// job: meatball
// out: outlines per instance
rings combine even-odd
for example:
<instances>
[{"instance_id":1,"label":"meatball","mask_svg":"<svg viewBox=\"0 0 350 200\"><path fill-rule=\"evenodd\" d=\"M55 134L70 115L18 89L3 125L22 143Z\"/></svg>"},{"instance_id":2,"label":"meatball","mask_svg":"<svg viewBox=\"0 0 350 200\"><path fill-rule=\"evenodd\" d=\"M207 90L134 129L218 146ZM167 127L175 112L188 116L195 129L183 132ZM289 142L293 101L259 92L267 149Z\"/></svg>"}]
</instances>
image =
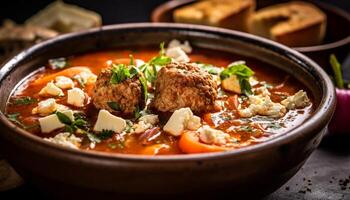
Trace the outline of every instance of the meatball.
<instances>
[{"instance_id":1,"label":"meatball","mask_svg":"<svg viewBox=\"0 0 350 200\"><path fill-rule=\"evenodd\" d=\"M155 84L155 97L152 103L151 107L159 111L165 112L169 111L172 112L180 108L189 107L193 112L198 113L207 112L213 110L215 105L215 101L217 97L217 83L210 74L201 70L195 63L171 63L160 69Z\"/></svg>"},{"instance_id":2,"label":"meatball","mask_svg":"<svg viewBox=\"0 0 350 200\"><path fill-rule=\"evenodd\" d=\"M118 84L114 84L110 83L110 81L112 74L111 68L107 68L102 70L98 76L95 84L92 96L92 100L95 107L99 109L104 109L113 112L119 111L123 115L130 115L134 113L137 108L143 108L145 103L144 101L141 84L137 76L129 78Z\"/></svg>"}]
</instances>

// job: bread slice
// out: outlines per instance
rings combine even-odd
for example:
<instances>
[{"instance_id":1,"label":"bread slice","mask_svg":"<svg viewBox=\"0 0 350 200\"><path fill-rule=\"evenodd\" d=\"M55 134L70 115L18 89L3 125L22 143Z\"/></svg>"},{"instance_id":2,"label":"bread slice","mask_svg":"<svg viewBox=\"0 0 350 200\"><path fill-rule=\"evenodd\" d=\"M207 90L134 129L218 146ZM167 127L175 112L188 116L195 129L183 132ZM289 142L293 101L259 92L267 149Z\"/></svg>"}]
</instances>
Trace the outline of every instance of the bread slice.
<instances>
[{"instance_id":1,"label":"bread slice","mask_svg":"<svg viewBox=\"0 0 350 200\"><path fill-rule=\"evenodd\" d=\"M256 4L255 0L204 0L175 10L173 14L174 21L180 23L186 23L206 25L213 26L221 27L243 31L247 31L248 25L248 19L255 9Z\"/></svg>"},{"instance_id":2,"label":"bread slice","mask_svg":"<svg viewBox=\"0 0 350 200\"><path fill-rule=\"evenodd\" d=\"M77 6L66 4L61 1L56 1L47 6L47 7L28 19L25 23L28 25L43 27L55 30L62 33L71 32L87 29L89 28L101 26L102 22L100 15L92 11L81 8Z\"/></svg>"},{"instance_id":3,"label":"bread slice","mask_svg":"<svg viewBox=\"0 0 350 200\"><path fill-rule=\"evenodd\" d=\"M317 45L321 43L324 38L326 29L326 15L317 7L309 3L298 1L275 5L264 8L252 15L249 21L249 31L250 33L268 38L292 47Z\"/></svg>"}]
</instances>

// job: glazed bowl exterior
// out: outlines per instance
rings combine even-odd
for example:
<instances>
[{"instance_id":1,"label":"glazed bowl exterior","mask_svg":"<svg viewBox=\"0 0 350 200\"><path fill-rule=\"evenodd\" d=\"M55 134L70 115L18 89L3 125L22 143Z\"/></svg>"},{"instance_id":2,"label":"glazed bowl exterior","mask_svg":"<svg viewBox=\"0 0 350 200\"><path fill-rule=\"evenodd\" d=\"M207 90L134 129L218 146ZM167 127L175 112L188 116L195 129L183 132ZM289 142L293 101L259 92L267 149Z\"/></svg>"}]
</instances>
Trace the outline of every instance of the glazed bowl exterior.
<instances>
[{"instance_id":1,"label":"glazed bowl exterior","mask_svg":"<svg viewBox=\"0 0 350 200\"><path fill-rule=\"evenodd\" d=\"M16 170L28 181L59 195L76 194L81 195L81 191L90 191L84 195L91 197L95 194L101 195L116 194L136 195L169 194L217 194L217 191L228 191L232 194L255 196L265 195L277 189L297 172L313 151L319 144L335 108L335 97L333 85L324 71L314 62L292 49L268 40L247 34L223 29L181 24L159 23L161 24L140 23L136 24L113 25L78 33L63 35L56 38L36 45L24 51L6 63L0 71L0 149ZM287 72L305 85L312 94L315 106L315 112L301 125L288 132L263 143L227 152L186 155L154 156L111 154L99 152L83 151L65 148L43 140L19 128L8 120L4 114L6 103L14 88L29 74L40 67L51 58L73 55L86 52L117 47L125 47L139 45L151 45L157 47L161 41L167 42L175 38L181 40L189 40L194 47L206 48L215 51L223 51L254 58Z\"/></svg>"}]
</instances>

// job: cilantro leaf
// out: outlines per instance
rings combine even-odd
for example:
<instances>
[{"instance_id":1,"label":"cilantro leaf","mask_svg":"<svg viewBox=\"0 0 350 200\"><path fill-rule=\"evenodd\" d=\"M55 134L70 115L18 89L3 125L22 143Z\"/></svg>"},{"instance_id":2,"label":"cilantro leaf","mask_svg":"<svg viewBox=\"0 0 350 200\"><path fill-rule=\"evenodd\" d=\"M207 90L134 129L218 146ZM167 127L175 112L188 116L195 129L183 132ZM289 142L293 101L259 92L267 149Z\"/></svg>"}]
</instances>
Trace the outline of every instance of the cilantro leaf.
<instances>
[{"instance_id":1,"label":"cilantro leaf","mask_svg":"<svg viewBox=\"0 0 350 200\"><path fill-rule=\"evenodd\" d=\"M12 102L14 105L28 105L38 102L38 100L34 98L30 97L26 96L28 97L23 97L14 99Z\"/></svg>"},{"instance_id":2,"label":"cilantro leaf","mask_svg":"<svg viewBox=\"0 0 350 200\"><path fill-rule=\"evenodd\" d=\"M61 112L57 111L56 114L56 115L61 123L65 124L66 125L72 125L73 122L72 121L68 116Z\"/></svg>"},{"instance_id":3,"label":"cilantro leaf","mask_svg":"<svg viewBox=\"0 0 350 200\"><path fill-rule=\"evenodd\" d=\"M9 120L15 123L20 126L24 129L31 129L39 127L39 125L38 124L30 125L28 126L22 123L18 118L20 115L20 113L14 113L12 114L8 114L7 116Z\"/></svg>"},{"instance_id":4,"label":"cilantro leaf","mask_svg":"<svg viewBox=\"0 0 350 200\"><path fill-rule=\"evenodd\" d=\"M116 111L120 111L121 110L121 106L117 103L112 101L108 102L107 101L107 105L112 109Z\"/></svg>"},{"instance_id":5,"label":"cilantro leaf","mask_svg":"<svg viewBox=\"0 0 350 200\"><path fill-rule=\"evenodd\" d=\"M201 63L197 63L197 64L202 70L206 71L211 74L215 75L219 75L221 72L223 70L219 67L213 66L215 65Z\"/></svg>"},{"instance_id":6,"label":"cilantro leaf","mask_svg":"<svg viewBox=\"0 0 350 200\"><path fill-rule=\"evenodd\" d=\"M101 140L104 140L109 138L113 136L114 132L115 131L109 130L102 130L98 135L97 133L97 137Z\"/></svg>"},{"instance_id":7,"label":"cilantro leaf","mask_svg":"<svg viewBox=\"0 0 350 200\"><path fill-rule=\"evenodd\" d=\"M119 65L111 64L113 65L112 70L112 75L110 81L110 83L114 84L118 84L122 82L131 76L130 73L129 69L123 64L117 64Z\"/></svg>"},{"instance_id":8,"label":"cilantro leaf","mask_svg":"<svg viewBox=\"0 0 350 200\"><path fill-rule=\"evenodd\" d=\"M139 79L140 82L142 87L141 86L143 97L144 97L144 101L147 102L148 94L148 90L147 81L144 77L140 76Z\"/></svg>"},{"instance_id":9,"label":"cilantro leaf","mask_svg":"<svg viewBox=\"0 0 350 200\"><path fill-rule=\"evenodd\" d=\"M227 67L227 68L220 73L220 78L223 80L228 78L233 75L237 76L237 78L239 82L242 93L248 96L253 94L251 86L249 80L250 77L254 75L254 71L249 68L245 63L239 62L235 62Z\"/></svg>"}]
</instances>

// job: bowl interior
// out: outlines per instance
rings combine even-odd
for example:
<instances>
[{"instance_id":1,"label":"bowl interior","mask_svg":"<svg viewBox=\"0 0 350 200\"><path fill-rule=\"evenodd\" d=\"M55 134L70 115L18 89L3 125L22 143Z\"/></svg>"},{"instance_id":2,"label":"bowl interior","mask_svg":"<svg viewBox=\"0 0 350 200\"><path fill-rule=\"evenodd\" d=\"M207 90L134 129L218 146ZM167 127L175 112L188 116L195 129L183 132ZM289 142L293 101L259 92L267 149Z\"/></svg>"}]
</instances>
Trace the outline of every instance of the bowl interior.
<instances>
[{"instance_id":1,"label":"bowl interior","mask_svg":"<svg viewBox=\"0 0 350 200\"><path fill-rule=\"evenodd\" d=\"M116 47L125 47L139 45L147 45L158 46L160 42L166 42L175 38L181 40L188 40L195 47L210 49L214 51L222 51L253 58L266 63L290 74L306 86L312 94L316 109L313 115L321 116L326 112L326 116L330 115L327 110L334 104L333 90L332 85L323 70L310 60L298 53L286 47L262 38L243 33L214 28L181 24L156 24L142 23L140 24L131 24L108 26L98 29L93 29L85 32L63 35L56 38L39 44L21 53L8 62L0 71L0 114L5 121L4 112L8 98L21 81L31 73L39 68L51 58L62 57L91 51L111 48ZM330 119L326 119L318 120L314 119L306 125L305 123L293 130L286 134L280 134L279 139L295 133L303 134L300 131L304 125L317 129L326 120ZM267 143L241 149L253 149L267 144ZM16 131L24 135L30 135L29 133L22 131ZM312 117L306 121L311 121Z\"/></svg>"}]
</instances>

